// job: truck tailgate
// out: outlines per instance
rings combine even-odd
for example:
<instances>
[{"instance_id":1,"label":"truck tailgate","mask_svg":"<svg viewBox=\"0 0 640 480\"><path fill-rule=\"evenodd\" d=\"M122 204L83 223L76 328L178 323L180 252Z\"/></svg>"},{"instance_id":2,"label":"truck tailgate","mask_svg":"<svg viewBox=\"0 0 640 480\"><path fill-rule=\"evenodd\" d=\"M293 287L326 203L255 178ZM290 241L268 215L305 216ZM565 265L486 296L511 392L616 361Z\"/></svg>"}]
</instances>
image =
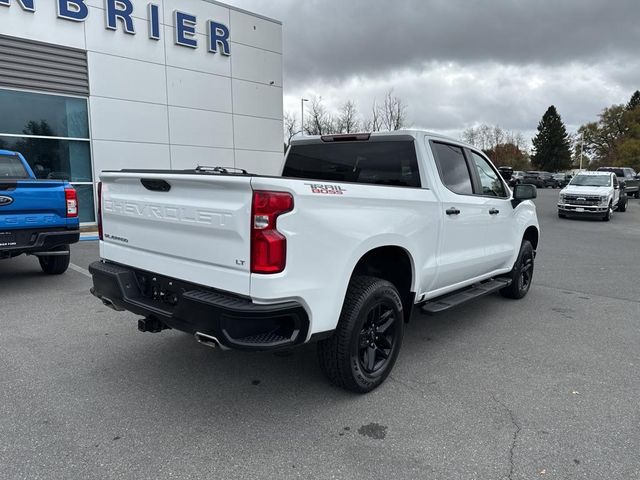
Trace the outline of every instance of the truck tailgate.
<instances>
[{"instance_id":1,"label":"truck tailgate","mask_svg":"<svg viewBox=\"0 0 640 480\"><path fill-rule=\"evenodd\" d=\"M0 230L5 231L19 229L66 227L68 223L66 205L64 183L56 180L16 180L12 181L0 181L0 195L10 203L3 205L0 211Z\"/></svg>"},{"instance_id":2,"label":"truck tailgate","mask_svg":"<svg viewBox=\"0 0 640 480\"><path fill-rule=\"evenodd\" d=\"M250 222L252 197L251 176L224 176L189 173L104 172L101 176L102 184L102 211L104 239L101 243L101 257L107 260L190 282L244 295L250 294Z\"/></svg>"}]
</instances>

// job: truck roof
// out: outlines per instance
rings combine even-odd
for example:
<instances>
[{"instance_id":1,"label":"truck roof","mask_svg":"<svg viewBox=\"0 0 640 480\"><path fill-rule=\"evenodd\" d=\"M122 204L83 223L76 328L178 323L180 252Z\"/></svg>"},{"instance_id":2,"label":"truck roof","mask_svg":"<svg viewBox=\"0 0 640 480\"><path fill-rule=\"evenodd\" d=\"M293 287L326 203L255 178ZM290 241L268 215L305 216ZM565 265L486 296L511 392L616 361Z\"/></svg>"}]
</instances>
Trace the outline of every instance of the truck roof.
<instances>
[{"instance_id":1,"label":"truck roof","mask_svg":"<svg viewBox=\"0 0 640 480\"><path fill-rule=\"evenodd\" d=\"M345 134L314 135L312 136L296 136L291 140L291 144L308 143L313 143L322 141L322 137L357 136L362 135L369 135L371 139L380 137L384 138L391 137L416 137L419 135L426 135L469 147L470 148L477 149L479 148L458 139L430 131L421 129L401 129L403 130L392 131L364 132Z\"/></svg>"}]
</instances>

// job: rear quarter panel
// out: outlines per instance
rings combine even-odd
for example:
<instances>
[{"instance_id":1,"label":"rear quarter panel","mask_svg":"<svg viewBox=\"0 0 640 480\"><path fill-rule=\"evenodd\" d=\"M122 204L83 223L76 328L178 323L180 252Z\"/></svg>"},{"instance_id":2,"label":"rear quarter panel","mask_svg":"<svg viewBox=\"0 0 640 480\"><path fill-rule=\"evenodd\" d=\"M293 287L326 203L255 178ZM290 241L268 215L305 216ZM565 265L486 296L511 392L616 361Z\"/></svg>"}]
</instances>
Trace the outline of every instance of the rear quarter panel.
<instances>
[{"instance_id":1,"label":"rear quarter panel","mask_svg":"<svg viewBox=\"0 0 640 480\"><path fill-rule=\"evenodd\" d=\"M413 291L416 287L416 268L436 271L435 256L438 238L440 214L434 194L430 189L391 187L374 185L339 183L257 177L252 180L253 190L287 191L293 194L295 203L293 211L278 218L277 229L287 237L287 265L285 271L276 275L251 275L251 296L255 302L262 303L286 299L297 300L306 306L311 318L310 334L334 329L338 320L349 281L355 266L366 253L381 246L398 246L409 252L413 269ZM337 186L340 193L323 193L313 185L327 185Z\"/></svg>"}]
</instances>

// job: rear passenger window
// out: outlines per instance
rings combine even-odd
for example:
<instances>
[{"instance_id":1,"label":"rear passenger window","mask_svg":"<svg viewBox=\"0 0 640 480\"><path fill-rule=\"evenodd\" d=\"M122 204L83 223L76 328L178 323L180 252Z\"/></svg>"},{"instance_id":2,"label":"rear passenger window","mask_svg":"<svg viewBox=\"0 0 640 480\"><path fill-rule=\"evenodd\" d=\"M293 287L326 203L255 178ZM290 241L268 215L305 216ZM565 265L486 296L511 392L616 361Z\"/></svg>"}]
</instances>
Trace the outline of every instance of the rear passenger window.
<instances>
[{"instance_id":1,"label":"rear passenger window","mask_svg":"<svg viewBox=\"0 0 640 480\"><path fill-rule=\"evenodd\" d=\"M314 143L293 145L287 157L283 177L331 181L411 187L420 187L421 184L414 140L393 141L389 140L371 140L369 141L322 143Z\"/></svg>"},{"instance_id":2,"label":"rear passenger window","mask_svg":"<svg viewBox=\"0 0 640 480\"><path fill-rule=\"evenodd\" d=\"M473 194L473 190L470 173L461 147L436 142L432 142L431 144L440 177L445 186L455 193L469 195Z\"/></svg>"}]
</instances>

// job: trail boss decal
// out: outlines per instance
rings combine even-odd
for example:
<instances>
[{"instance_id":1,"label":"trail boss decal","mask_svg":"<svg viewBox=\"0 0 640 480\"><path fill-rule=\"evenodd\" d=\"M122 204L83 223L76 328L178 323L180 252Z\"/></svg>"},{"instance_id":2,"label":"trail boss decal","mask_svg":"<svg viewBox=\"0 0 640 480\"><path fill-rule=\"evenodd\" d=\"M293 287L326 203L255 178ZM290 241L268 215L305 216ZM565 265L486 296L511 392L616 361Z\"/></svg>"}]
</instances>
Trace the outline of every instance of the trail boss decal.
<instances>
[{"instance_id":1,"label":"trail boss decal","mask_svg":"<svg viewBox=\"0 0 640 480\"><path fill-rule=\"evenodd\" d=\"M347 191L340 186L333 185L329 184L324 184L306 183L305 185L310 186L312 193L317 194L339 195L343 195Z\"/></svg>"}]
</instances>

